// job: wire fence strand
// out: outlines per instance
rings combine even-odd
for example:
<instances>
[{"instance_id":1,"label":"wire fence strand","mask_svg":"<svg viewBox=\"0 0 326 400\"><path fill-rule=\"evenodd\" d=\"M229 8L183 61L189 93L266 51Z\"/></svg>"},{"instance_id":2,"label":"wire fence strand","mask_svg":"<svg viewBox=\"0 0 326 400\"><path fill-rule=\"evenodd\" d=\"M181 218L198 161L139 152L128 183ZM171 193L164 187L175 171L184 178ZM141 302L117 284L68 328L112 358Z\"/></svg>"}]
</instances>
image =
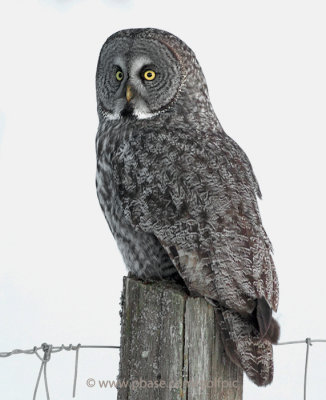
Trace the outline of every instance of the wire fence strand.
<instances>
[{"instance_id":1,"label":"wire fence strand","mask_svg":"<svg viewBox=\"0 0 326 400\"><path fill-rule=\"evenodd\" d=\"M276 344L279 345L284 345L301 344L305 343L306 345L305 369L304 372L304 400L307 400L307 378L308 370L309 350L311 345L312 347L312 343L321 343L326 342L326 339L316 339L306 338L305 340L293 341L283 342Z\"/></svg>"},{"instance_id":2,"label":"wire fence strand","mask_svg":"<svg viewBox=\"0 0 326 400\"><path fill-rule=\"evenodd\" d=\"M34 354L40 359L41 363L33 395L33 400L36 400L37 393L40 381L43 373L47 400L50 400L50 396L49 391L47 375L47 364L50 360L52 354L63 351L75 351L75 360L74 373L72 397L75 398L76 396L77 379L78 373L79 353L80 349L119 349L121 346L99 345L83 345L79 344L75 345L70 344L67 346L63 345L59 346L53 346L44 342L40 347L35 347L27 350L15 349L9 352L0 352L0 358L6 358L13 355L24 354ZM306 344L305 370L304 371L304 400L307 400L307 380L308 370L309 350L313 343L326 343L326 339L315 339L307 338L304 340L281 342L277 344L279 346L297 344ZM43 350L43 358L38 352Z\"/></svg>"},{"instance_id":3,"label":"wire fence strand","mask_svg":"<svg viewBox=\"0 0 326 400\"><path fill-rule=\"evenodd\" d=\"M47 375L47 363L50 361L52 353L57 353L63 351L75 351L75 366L74 370L73 391L72 397L75 398L76 396L76 390L78 370L79 352L80 348L89 349L119 349L121 346L95 345L83 345L79 344L75 346L71 344L68 346L63 345L59 346L54 346L44 343L39 347L34 346L32 349L25 350L15 349L9 352L0 352L0 357L5 358L9 357L13 355L24 354L34 354L40 359L41 363L34 390L33 396L33 400L36 400L37 393L40 381L43 373L44 379L44 383L46 392L47 400L50 400L50 396L49 391ZM43 352L43 357L38 353L41 349Z\"/></svg>"}]
</instances>

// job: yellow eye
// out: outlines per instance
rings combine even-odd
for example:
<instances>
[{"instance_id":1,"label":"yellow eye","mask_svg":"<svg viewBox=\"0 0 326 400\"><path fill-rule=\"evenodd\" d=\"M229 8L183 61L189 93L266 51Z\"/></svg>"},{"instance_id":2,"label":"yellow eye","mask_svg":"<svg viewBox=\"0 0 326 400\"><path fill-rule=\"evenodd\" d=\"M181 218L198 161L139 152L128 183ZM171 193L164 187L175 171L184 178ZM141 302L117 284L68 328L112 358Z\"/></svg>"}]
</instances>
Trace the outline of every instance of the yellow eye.
<instances>
[{"instance_id":1,"label":"yellow eye","mask_svg":"<svg viewBox=\"0 0 326 400\"><path fill-rule=\"evenodd\" d=\"M155 79L156 73L152 70L148 70L144 72L144 77L146 80L151 81Z\"/></svg>"},{"instance_id":2,"label":"yellow eye","mask_svg":"<svg viewBox=\"0 0 326 400\"><path fill-rule=\"evenodd\" d=\"M116 72L116 78L118 81L122 81L123 79L123 75L124 77L122 70L121 72L120 70Z\"/></svg>"}]
</instances>

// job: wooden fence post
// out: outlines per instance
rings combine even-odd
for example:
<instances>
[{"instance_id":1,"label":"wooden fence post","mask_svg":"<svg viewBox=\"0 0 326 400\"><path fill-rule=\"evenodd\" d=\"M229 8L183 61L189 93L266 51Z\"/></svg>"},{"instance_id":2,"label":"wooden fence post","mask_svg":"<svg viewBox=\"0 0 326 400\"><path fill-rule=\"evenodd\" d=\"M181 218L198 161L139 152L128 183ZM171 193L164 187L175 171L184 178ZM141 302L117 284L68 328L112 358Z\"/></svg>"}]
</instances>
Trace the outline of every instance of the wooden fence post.
<instances>
[{"instance_id":1,"label":"wooden fence post","mask_svg":"<svg viewBox=\"0 0 326 400\"><path fill-rule=\"evenodd\" d=\"M122 297L120 367L118 385L118 400L242 400L242 371L229 361L224 351L216 326L213 307L203 299L190 297L178 286L165 282L147 284L131 278L124 278L124 285Z\"/></svg>"}]
</instances>

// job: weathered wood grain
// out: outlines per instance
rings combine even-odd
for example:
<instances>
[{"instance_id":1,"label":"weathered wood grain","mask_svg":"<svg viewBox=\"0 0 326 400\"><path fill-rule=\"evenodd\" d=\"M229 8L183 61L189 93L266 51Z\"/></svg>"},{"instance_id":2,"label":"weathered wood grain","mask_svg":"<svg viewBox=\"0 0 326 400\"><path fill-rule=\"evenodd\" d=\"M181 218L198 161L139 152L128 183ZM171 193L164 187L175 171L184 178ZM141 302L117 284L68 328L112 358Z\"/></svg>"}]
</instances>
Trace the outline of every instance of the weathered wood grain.
<instances>
[{"instance_id":1,"label":"weathered wood grain","mask_svg":"<svg viewBox=\"0 0 326 400\"><path fill-rule=\"evenodd\" d=\"M118 400L242 400L242 371L231 363L224 353L216 325L213 307L203 299L190 297L179 286L164 282L146 284L131 278L125 278L122 297L120 362Z\"/></svg>"}]
</instances>

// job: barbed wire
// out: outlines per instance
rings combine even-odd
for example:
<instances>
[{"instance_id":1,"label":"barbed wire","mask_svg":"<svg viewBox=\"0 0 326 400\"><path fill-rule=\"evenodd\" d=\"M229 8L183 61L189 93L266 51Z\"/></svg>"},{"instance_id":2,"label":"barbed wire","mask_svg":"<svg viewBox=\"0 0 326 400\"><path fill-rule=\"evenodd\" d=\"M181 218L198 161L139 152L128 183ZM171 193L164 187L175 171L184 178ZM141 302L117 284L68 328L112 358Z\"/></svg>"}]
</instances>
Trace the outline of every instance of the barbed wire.
<instances>
[{"instance_id":1,"label":"barbed wire","mask_svg":"<svg viewBox=\"0 0 326 400\"><path fill-rule=\"evenodd\" d=\"M47 364L51 358L52 353L56 353L60 352L64 350L69 351L76 351L75 356L74 380L73 383L73 392L72 397L75 398L76 394L76 388L78 371L79 351L82 348L87 349L94 348L98 348L119 349L121 346L94 345L83 345L79 344L75 345L75 346L71 344L67 346L63 345L59 346L53 346L44 342L39 348L35 346L31 349L26 350L16 349L9 352L0 352L0 357L5 358L13 355L22 354L34 354L41 360L41 365L36 382L33 396L33 400L36 400L36 398L40 380L43 373L46 392L47 400L51 400L50 399L47 376L47 370L46 368ZM44 352L43 357L37 352L41 350Z\"/></svg>"},{"instance_id":2,"label":"barbed wire","mask_svg":"<svg viewBox=\"0 0 326 400\"><path fill-rule=\"evenodd\" d=\"M79 344L75 345L71 344L67 346L63 345L59 346L54 346L50 344L44 343L39 347L34 346L32 349L25 350L15 349L9 352L0 352L0 357L5 358L13 355L24 354L35 354L41 362L41 364L34 390L33 400L36 400L37 393L41 377L43 372L47 400L50 400L49 387L48 389L47 371L46 367L51 357L52 353L55 353L63 351L75 351L75 364L74 371L73 390L72 397L75 398L76 394L77 377L78 373L79 350L85 348L119 349L121 346L97 345L83 345ZM315 339L307 338L304 340L281 342L277 344L279 346L297 344L306 344L305 372L304 375L304 400L306 400L307 378L308 367L309 351L310 347L314 343L322 342L326 343L326 339ZM41 349L44 352L43 357L38 353Z\"/></svg>"}]
</instances>

